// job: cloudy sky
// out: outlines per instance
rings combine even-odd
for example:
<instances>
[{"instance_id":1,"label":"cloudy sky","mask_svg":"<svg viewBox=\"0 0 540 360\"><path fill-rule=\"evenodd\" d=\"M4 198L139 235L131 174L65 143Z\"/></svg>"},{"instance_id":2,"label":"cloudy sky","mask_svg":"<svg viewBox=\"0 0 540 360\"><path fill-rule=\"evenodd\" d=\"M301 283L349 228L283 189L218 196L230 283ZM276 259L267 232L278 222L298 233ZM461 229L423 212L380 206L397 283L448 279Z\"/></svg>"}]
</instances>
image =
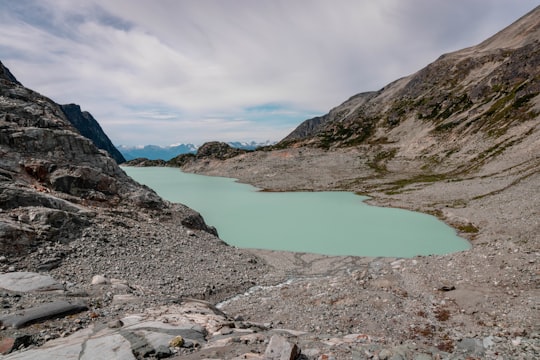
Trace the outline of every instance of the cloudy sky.
<instances>
[{"instance_id":1,"label":"cloudy sky","mask_svg":"<svg viewBox=\"0 0 540 360\"><path fill-rule=\"evenodd\" d=\"M192 143L199 144L205 141L280 140L304 119L323 114L356 93L379 89L391 81L414 72L436 59L440 54L476 44L500 30L540 4L538 0L213 0L0 0L0 59L23 84L61 103L76 103L93 114L116 145Z\"/></svg>"}]
</instances>

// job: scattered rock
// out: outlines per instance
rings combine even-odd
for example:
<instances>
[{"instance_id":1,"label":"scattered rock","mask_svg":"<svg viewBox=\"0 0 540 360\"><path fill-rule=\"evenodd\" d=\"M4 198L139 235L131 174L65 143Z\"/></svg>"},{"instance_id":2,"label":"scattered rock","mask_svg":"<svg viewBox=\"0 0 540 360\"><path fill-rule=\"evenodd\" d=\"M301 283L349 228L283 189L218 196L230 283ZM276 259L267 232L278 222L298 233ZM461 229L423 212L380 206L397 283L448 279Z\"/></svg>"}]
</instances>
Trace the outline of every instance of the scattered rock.
<instances>
[{"instance_id":1,"label":"scattered rock","mask_svg":"<svg viewBox=\"0 0 540 360\"><path fill-rule=\"evenodd\" d=\"M32 344L32 337L28 335L22 335L14 337L8 337L0 339L0 355L4 355L16 350L27 347Z\"/></svg>"},{"instance_id":2,"label":"scattered rock","mask_svg":"<svg viewBox=\"0 0 540 360\"><path fill-rule=\"evenodd\" d=\"M108 323L108 327L111 328L115 329L120 328L124 325L122 321L123 320L117 319L119 320L112 321Z\"/></svg>"},{"instance_id":3,"label":"scattered rock","mask_svg":"<svg viewBox=\"0 0 540 360\"><path fill-rule=\"evenodd\" d=\"M300 354L300 350L296 344L292 344L287 341L284 337L277 335L273 335L266 349L264 354L266 359L271 360L294 360Z\"/></svg>"},{"instance_id":4,"label":"scattered rock","mask_svg":"<svg viewBox=\"0 0 540 360\"><path fill-rule=\"evenodd\" d=\"M60 258L51 258L53 259L48 259L44 261L37 267L37 271L44 272L49 271L58 267L61 263L62 259Z\"/></svg>"},{"instance_id":5,"label":"scattered rock","mask_svg":"<svg viewBox=\"0 0 540 360\"><path fill-rule=\"evenodd\" d=\"M91 284L94 285L105 285L110 284L110 280L105 277L106 276L100 275L95 275L92 277Z\"/></svg>"},{"instance_id":6,"label":"scattered rock","mask_svg":"<svg viewBox=\"0 0 540 360\"><path fill-rule=\"evenodd\" d=\"M470 354L475 355L483 355L484 353L484 349L482 340L478 339L470 338L466 338L461 340L457 343L457 348Z\"/></svg>"},{"instance_id":7,"label":"scattered rock","mask_svg":"<svg viewBox=\"0 0 540 360\"><path fill-rule=\"evenodd\" d=\"M455 286L442 286L437 290L445 292L452 291L456 289Z\"/></svg>"}]
</instances>

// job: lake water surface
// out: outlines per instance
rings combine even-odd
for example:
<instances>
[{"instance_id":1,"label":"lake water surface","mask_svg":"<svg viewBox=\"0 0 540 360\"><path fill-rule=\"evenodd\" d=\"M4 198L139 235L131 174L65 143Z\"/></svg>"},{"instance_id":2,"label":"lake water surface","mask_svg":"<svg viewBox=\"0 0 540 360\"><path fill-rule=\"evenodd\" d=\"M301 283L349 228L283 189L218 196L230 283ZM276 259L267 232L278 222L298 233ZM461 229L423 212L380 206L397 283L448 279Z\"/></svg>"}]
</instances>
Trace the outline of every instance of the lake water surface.
<instances>
[{"instance_id":1,"label":"lake water surface","mask_svg":"<svg viewBox=\"0 0 540 360\"><path fill-rule=\"evenodd\" d=\"M123 167L124 171L135 180L152 188L161 196L169 201L182 203L201 213L207 224L217 227L220 238L229 244L237 247L295 251L334 255L409 257L417 255L443 254L470 249L470 242L457 236L455 230L430 215L398 209L370 206L362 202L367 198L346 192L260 192L256 187L236 182L233 178L213 177L184 173L174 168L148 167L144 168Z\"/></svg>"}]
</instances>

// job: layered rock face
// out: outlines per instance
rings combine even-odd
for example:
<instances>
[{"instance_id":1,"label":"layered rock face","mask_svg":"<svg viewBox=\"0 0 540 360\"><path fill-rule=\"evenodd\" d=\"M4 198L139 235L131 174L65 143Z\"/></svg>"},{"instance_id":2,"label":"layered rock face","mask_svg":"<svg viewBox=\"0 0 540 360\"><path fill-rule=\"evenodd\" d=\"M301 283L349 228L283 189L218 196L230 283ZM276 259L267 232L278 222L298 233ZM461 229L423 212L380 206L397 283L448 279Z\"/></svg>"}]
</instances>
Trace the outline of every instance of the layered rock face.
<instances>
[{"instance_id":1,"label":"layered rock face","mask_svg":"<svg viewBox=\"0 0 540 360\"><path fill-rule=\"evenodd\" d=\"M158 208L167 206L154 192L137 184L122 171L114 160L85 137L81 136L66 118L61 108L49 99L20 85L6 68L2 66L2 76L0 80L0 201L0 236L2 254L28 251L34 243L46 240L66 241L78 236L84 225L89 223L93 215L88 206L107 207L118 204L131 204L148 208Z\"/></svg>"}]
</instances>

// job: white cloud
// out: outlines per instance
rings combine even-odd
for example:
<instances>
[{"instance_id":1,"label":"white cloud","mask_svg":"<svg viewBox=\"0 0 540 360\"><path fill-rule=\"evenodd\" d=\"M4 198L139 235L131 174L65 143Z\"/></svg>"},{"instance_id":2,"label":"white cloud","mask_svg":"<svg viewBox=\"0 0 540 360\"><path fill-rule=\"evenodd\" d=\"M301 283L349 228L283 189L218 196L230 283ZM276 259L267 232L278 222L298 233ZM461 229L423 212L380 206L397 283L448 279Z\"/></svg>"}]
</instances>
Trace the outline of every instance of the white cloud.
<instances>
[{"instance_id":1,"label":"white cloud","mask_svg":"<svg viewBox=\"0 0 540 360\"><path fill-rule=\"evenodd\" d=\"M180 141L199 143L206 140L278 140L304 119L318 113L323 113L358 92L378 89L389 82L419 69L443 53L476 43L499 30L536 5L536 0L523 0L518 3L501 0L463 0L450 2L445 0L383 0L379 1L341 0L254 1L248 0L214 1L138 0L90 0L83 2L63 0L18 1L0 0L0 58L24 84L51 97L60 103L76 102L95 116L115 143L140 144L145 143L168 144ZM276 108L262 112L252 111L267 104L276 104Z\"/></svg>"}]
</instances>

